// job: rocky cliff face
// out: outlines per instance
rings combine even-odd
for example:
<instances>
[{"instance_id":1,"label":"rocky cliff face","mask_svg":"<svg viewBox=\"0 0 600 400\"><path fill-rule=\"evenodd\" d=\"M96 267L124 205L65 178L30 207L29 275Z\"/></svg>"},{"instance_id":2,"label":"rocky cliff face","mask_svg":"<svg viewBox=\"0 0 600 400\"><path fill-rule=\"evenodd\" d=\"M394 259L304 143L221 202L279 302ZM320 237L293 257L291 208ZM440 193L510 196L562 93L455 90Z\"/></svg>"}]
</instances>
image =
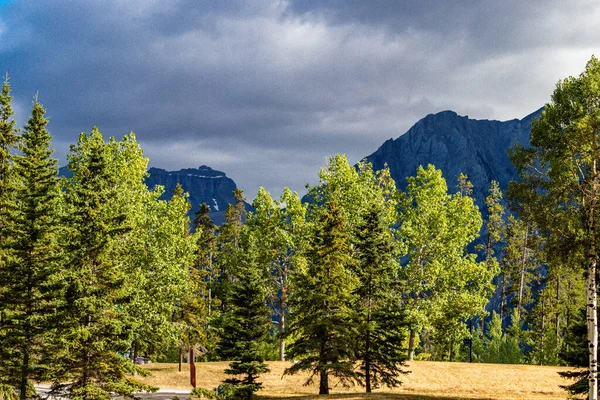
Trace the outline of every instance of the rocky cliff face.
<instances>
[{"instance_id":1,"label":"rocky cliff face","mask_svg":"<svg viewBox=\"0 0 600 400\"><path fill-rule=\"evenodd\" d=\"M202 165L197 169L191 168L178 171L168 171L158 168L150 168L148 171L149 175L145 181L148 187L152 189L157 185L164 186L165 190L161 198L164 200L170 199L177 184L181 184L185 192L189 192L189 200L192 207L189 213L191 221L193 221L194 215L199 208L200 204L205 203L210 206L211 211L209 215L217 225L221 225L225 219L225 214L228 204L234 204L233 192L237 187L234 181L226 176L224 172L214 170L207 166ZM59 169L59 175L67 177L73 176L66 166ZM251 206L246 203L246 209L250 210Z\"/></svg>"},{"instance_id":2,"label":"rocky cliff face","mask_svg":"<svg viewBox=\"0 0 600 400\"><path fill-rule=\"evenodd\" d=\"M532 119L539 115L541 109L520 120L516 119L508 121L476 120L461 116L452 111L445 111L435 114L431 114L418 121L410 130L400 137L386 141L377 151L366 157L373 165L374 169L381 169L387 163L398 187L403 190L406 188L406 176L414 176L418 166L432 164L441 169L451 191L456 192L457 178L461 172L466 174L473 184L475 197L478 205L482 206L492 180L498 181L502 190L506 190L509 180L516 178L516 173L507 156L507 150L518 142L525 146L529 145L529 137Z\"/></svg>"},{"instance_id":3,"label":"rocky cliff face","mask_svg":"<svg viewBox=\"0 0 600 400\"><path fill-rule=\"evenodd\" d=\"M228 204L234 204L233 192L237 187L234 181L228 177L224 172L214 170L207 166L203 165L196 169L193 168L176 171L168 171L158 168L150 168L146 183L150 189L157 185L161 185L165 187L165 191L161 198L166 199L170 198L177 184L181 184L184 190L189 193L189 200L192 206L190 213L192 220L201 203L205 203L210 206L211 211L210 215L214 222L219 225L223 223Z\"/></svg>"}]
</instances>

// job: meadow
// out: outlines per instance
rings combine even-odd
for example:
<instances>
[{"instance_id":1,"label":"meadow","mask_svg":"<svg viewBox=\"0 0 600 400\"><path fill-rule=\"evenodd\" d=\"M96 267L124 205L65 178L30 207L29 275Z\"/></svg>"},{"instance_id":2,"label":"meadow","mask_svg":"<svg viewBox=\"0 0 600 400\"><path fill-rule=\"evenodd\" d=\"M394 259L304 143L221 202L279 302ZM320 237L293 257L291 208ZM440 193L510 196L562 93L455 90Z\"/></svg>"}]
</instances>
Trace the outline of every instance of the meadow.
<instances>
[{"instance_id":1,"label":"meadow","mask_svg":"<svg viewBox=\"0 0 600 400\"><path fill-rule=\"evenodd\" d=\"M500 400L521 399L567 399L567 393L559 387L567 382L557 374L572 368L566 367L520 365L417 361L412 361L408 368L411 372L403 377L403 386L392 389L384 388L375 390L370 396L364 393L364 388L358 386L347 388L337 385L332 381L332 388L330 397L338 399L406 400L463 399L496 399ZM308 374L300 374L292 376L283 375L284 369L289 366L290 362L268 362L271 372L262 377L263 389L257 393L259 398L279 398L318 399L318 378L312 385L304 386ZM178 388L192 388L189 384L189 366L184 363L182 372L178 372L178 364L162 364L158 363L143 366L152 373L152 377L141 378L144 382L161 387ZM215 389L226 376L223 371L228 366L227 362L196 363L198 386L210 389Z\"/></svg>"}]
</instances>

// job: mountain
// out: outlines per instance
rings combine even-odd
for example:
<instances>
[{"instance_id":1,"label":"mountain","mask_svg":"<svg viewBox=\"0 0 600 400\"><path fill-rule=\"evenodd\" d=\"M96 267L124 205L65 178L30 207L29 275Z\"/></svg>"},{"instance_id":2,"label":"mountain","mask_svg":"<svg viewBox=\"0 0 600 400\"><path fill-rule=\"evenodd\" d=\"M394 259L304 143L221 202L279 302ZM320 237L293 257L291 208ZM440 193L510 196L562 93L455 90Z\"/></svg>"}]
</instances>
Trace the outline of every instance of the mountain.
<instances>
[{"instance_id":1,"label":"mountain","mask_svg":"<svg viewBox=\"0 0 600 400\"><path fill-rule=\"evenodd\" d=\"M165 190L160 199L170 199L178 182L183 187L184 191L189 193L189 198L192 208L189 214L192 221L194 217L194 213L199 209L200 204L205 203L210 206L211 211L209 215L218 226L225 221L225 214L228 204L234 204L233 192L237 187L234 181L223 172L211 169L210 167L203 165L196 169L192 168L175 171L168 171L158 168L150 168L148 171L149 175L146 179L147 186L151 189L158 185L164 186ZM59 171L60 176L72 176L71 172L67 170L67 167L62 167ZM246 202L246 209L250 210L251 206Z\"/></svg>"},{"instance_id":2,"label":"mountain","mask_svg":"<svg viewBox=\"0 0 600 400\"><path fill-rule=\"evenodd\" d=\"M466 116L461 116L451 110L428 115L419 121L404 134L396 139L389 139L378 149L366 158L376 170L382 169L386 163L399 189L406 190L406 177L415 175L418 166L432 164L441 169L451 191L456 192L457 178L461 172L466 174L473 185L474 195L478 205L482 208L492 180L498 181L502 190L506 189L510 180L517 179L516 171L508 159L507 150L517 142L528 147L532 119L540 115L542 108L520 120L516 119L508 121L480 120L471 119Z\"/></svg>"},{"instance_id":3,"label":"mountain","mask_svg":"<svg viewBox=\"0 0 600 400\"><path fill-rule=\"evenodd\" d=\"M152 188L157 185L162 185L166 189L161 198L166 199L170 198L177 184L180 183L184 190L189 193L189 200L192 206L190 213L192 220L201 203L205 203L210 207L211 211L209 215L218 226L225 221L225 214L228 204L234 204L233 192L237 187L234 181L221 171L214 170L207 166L203 165L196 169L192 168L175 171L168 171L158 168L152 168L148 169L149 175L146 180L147 187ZM246 210L251 208L246 202Z\"/></svg>"}]
</instances>

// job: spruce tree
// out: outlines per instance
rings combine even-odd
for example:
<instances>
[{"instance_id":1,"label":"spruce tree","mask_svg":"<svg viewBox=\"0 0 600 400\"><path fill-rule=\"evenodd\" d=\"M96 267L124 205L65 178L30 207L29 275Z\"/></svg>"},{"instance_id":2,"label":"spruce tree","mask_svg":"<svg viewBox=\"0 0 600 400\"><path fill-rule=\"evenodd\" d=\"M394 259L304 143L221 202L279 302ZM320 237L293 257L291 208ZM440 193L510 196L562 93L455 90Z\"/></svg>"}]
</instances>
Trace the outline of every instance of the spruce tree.
<instances>
[{"instance_id":1,"label":"spruce tree","mask_svg":"<svg viewBox=\"0 0 600 400\"><path fill-rule=\"evenodd\" d=\"M125 213L113 210L113 202L119 195L119 181L124 178L119 176L112 167L115 154L105 143L98 129L94 128L90 135L81 134L77 145L72 146L69 156L69 169L74 173L66 188L68 219L68 252L66 276L64 280L67 286L61 326L56 339L60 340L61 348L57 354L58 364L53 377L53 391L67 397L82 400L111 399L111 392L131 398L134 392L147 387L126 376L136 368L126 357L119 355L129 350L130 344L127 329L127 316L123 306L127 301L129 293L127 272L124 262L113 254L124 234L132 229Z\"/></svg>"},{"instance_id":2,"label":"spruce tree","mask_svg":"<svg viewBox=\"0 0 600 400\"><path fill-rule=\"evenodd\" d=\"M16 123L13 118L14 112L11 104L12 100L10 83L9 84L8 74L5 78L0 95L0 203L1 208L7 193L7 186L9 183L9 174L11 169L12 151L17 145L19 137L17 134Z\"/></svg>"},{"instance_id":3,"label":"spruce tree","mask_svg":"<svg viewBox=\"0 0 600 400\"><path fill-rule=\"evenodd\" d=\"M225 373L234 377L227 379L225 383L234 385L235 397L242 399L251 399L254 393L262 387L261 383L257 381L259 375L269 371L261 351L262 346L268 338L270 325L269 312L266 305L266 288L264 275L256 263L256 251L258 244L250 231L246 229L242 239L243 253L239 256L240 263L230 286L228 300L228 307L222 317L221 323L222 333L219 345L219 353L222 359L233 360Z\"/></svg>"},{"instance_id":4,"label":"spruce tree","mask_svg":"<svg viewBox=\"0 0 600 400\"><path fill-rule=\"evenodd\" d=\"M399 379L400 375L405 372L401 368L404 364L406 350L403 345L406 327L404 314L399 300L400 296L394 284L397 280L399 266L393 257L394 251L393 238L389 229L382 220L382 213L374 208L368 212L362 224L358 227L356 249L358 261L354 269L360 283L355 292L358 298L355 308L358 312L358 319L360 324L358 340L359 344L357 355L360 360L360 367L364 374L364 382L368 393L383 384L389 387L397 386L401 383Z\"/></svg>"},{"instance_id":5,"label":"spruce tree","mask_svg":"<svg viewBox=\"0 0 600 400\"><path fill-rule=\"evenodd\" d=\"M5 215L8 207L13 199L10 194L12 191L8 185L11 185L10 176L12 169L12 152L18 142L18 138L12 105L11 87L7 75L5 78L0 95L0 243L5 233L3 231ZM3 359L11 359L12 348L3 346L0 349L0 356ZM0 341L3 341L7 332L4 330L0 329ZM4 262L3 250L1 244L0 246L0 262ZM11 393L14 389L10 386L3 386L7 393ZM0 324L4 323L6 317L0 312ZM7 289L0 284L0 295ZM0 370L0 378L3 374L1 368Z\"/></svg>"},{"instance_id":6,"label":"spruce tree","mask_svg":"<svg viewBox=\"0 0 600 400\"><path fill-rule=\"evenodd\" d=\"M0 336L0 379L10 385L18 388L21 399L31 398L31 380L38 381L46 377L51 364L48 357L52 352L47 336L57 324L57 309L63 296L61 276L61 219L57 161L51 157L50 143L51 137L46 128L45 110L39 102L35 101L28 122L25 126L20 147L21 155L14 157L14 167L7 186L11 194L4 193L7 199L2 210L2 247L3 255L0 265ZM11 132L4 131L5 136Z\"/></svg>"},{"instance_id":7,"label":"spruce tree","mask_svg":"<svg viewBox=\"0 0 600 400\"><path fill-rule=\"evenodd\" d=\"M288 335L296 340L288 346L287 356L298 361L286 370L285 374L292 374L302 370L309 370L311 374L307 383L311 383L315 375L320 375L319 394L329 394L329 375L335 376L344 384L356 381L358 374L354 369L355 353L355 340L357 333L356 317L353 306L356 296L354 292L358 285L358 280L349 267L353 261L351 256L347 225L336 202L330 201L324 205L321 213L313 223L311 243L306 255L308 266L295 271L293 277L294 296L290 300L290 323Z\"/></svg>"}]
</instances>

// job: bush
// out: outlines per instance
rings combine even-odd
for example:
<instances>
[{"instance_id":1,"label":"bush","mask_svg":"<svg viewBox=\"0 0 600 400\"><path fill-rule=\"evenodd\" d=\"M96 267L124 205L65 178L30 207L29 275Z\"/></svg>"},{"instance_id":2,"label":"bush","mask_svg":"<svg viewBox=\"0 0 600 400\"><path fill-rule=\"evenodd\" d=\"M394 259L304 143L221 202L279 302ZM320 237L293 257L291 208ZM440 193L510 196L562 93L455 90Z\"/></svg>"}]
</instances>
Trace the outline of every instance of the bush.
<instances>
[{"instance_id":1,"label":"bush","mask_svg":"<svg viewBox=\"0 0 600 400\"><path fill-rule=\"evenodd\" d=\"M202 398L213 399L217 400L217 393L213 390L211 390L203 388L195 388L191 391L190 395L193 397Z\"/></svg>"},{"instance_id":2,"label":"bush","mask_svg":"<svg viewBox=\"0 0 600 400\"><path fill-rule=\"evenodd\" d=\"M17 400L20 398L19 397L13 387L8 385L1 384L0 387L0 400Z\"/></svg>"},{"instance_id":3,"label":"bush","mask_svg":"<svg viewBox=\"0 0 600 400\"><path fill-rule=\"evenodd\" d=\"M219 400L248 400L252 399L254 393L257 389L257 385L253 384L248 385L240 384L235 385L228 383L222 383L217 389L217 395Z\"/></svg>"}]
</instances>

